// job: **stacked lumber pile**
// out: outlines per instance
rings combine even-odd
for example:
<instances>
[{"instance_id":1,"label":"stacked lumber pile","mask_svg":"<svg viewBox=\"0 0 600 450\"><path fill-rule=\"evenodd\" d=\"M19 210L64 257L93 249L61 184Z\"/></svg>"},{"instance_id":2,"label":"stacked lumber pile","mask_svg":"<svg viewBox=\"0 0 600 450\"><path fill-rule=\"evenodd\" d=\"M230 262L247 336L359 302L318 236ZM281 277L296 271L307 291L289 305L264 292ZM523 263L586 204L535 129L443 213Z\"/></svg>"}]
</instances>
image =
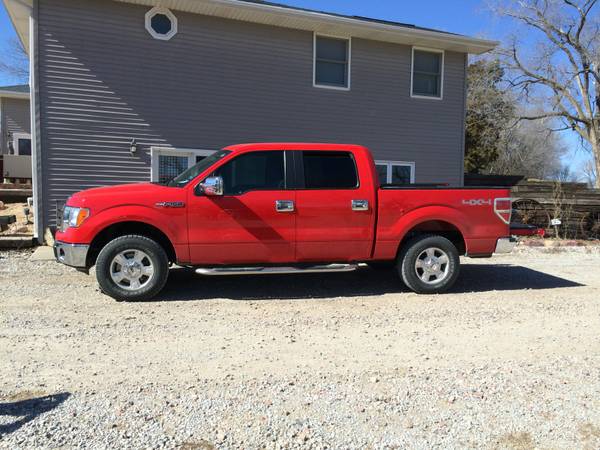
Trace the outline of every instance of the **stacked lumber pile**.
<instances>
[{"instance_id":1,"label":"stacked lumber pile","mask_svg":"<svg viewBox=\"0 0 600 450\"><path fill-rule=\"evenodd\" d=\"M590 188L584 183L561 183L550 181L529 179L521 181L511 188L515 204L516 215L528 215L536 221L535 225L544 227L550 236L573 239L579 239L600 238L600 190ZM551 226L552 219L560 220L560 225Z\"/></svg>"},{"instance_id":2,"label":"stacked lumber pile","mask_svg":"<svg viewBox=\"0 0 600 450\"><path fill-rule=\"evenodd\" d=\"M465 186L511 187L511 196L515 199L513 221L534 225L546 229L546 236L573 239L600 239L600 190L590 188L584 183L558 183L553 181L529 179L517 176L481 175L465 174ZM552 219L558 219L561 225L551 225Z\"/></svg>"}]
</instances>

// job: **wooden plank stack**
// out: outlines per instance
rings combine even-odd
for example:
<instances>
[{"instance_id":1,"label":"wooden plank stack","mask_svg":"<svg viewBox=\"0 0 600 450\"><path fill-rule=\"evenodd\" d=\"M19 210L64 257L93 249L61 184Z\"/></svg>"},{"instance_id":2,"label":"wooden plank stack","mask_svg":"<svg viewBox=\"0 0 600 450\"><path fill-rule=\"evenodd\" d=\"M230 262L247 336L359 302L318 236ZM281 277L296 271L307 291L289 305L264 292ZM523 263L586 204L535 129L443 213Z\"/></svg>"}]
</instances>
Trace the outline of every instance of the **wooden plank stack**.
<instances>
[{"instance_id":1,"label":"wooden plank stack","mask_svg":"<svg viewBox=\"0 0 600 450\"><path fill-rule=\"evenodd\" d=\"M505 186L511 188L511 195L516 201L516 212L519 217L519 204L524 204L528 207L534 206L536 211L528 217L534 217L535 225L545 227L547 236L574 239L600 239L600 189L593 189L584 183L566 182L562 183L545 180L526 179L522 177L487 175L467 175L465 177L465 185L470 186L476 185L485 186ZM562 222L560 226L550 226L551 219L558 219Z\"/></svg>"}]
</instances>

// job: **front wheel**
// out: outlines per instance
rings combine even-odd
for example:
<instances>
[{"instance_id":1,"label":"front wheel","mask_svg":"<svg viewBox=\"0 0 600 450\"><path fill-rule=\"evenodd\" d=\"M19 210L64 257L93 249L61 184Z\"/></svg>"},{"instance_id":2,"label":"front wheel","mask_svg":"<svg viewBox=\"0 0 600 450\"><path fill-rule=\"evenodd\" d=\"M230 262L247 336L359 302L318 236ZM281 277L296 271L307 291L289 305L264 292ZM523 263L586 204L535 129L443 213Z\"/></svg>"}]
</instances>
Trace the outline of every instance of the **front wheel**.
<instances>
[{"instance_id":1,"label":"front wheel","mask_svg":"<svg viewBox=\"0 0 600 450\"><path fill-rule=\"evenodd\" d=\"M100 251L96 263L96 275L102 291L118 301L125 301L148 300L158 294L164 286L168 277L168 258L163 248L153 240L143 236L133 235L119 237L111 241Z\"/></svg>"},{"instance_id":2,"label":"front wheel","mask_svg":"<svg viewBox=\"0 0 600 450\"><path fill-rule=\"evenodd\" d=\"M459 274L460 262L458 251L452 242L442 236L432 235L421 235L412 239L404 245L398 257L397 264L397 269L405 284L413 291L420 294L432 294L445 292L454 284Z\"/></svg>"}]
</instances>

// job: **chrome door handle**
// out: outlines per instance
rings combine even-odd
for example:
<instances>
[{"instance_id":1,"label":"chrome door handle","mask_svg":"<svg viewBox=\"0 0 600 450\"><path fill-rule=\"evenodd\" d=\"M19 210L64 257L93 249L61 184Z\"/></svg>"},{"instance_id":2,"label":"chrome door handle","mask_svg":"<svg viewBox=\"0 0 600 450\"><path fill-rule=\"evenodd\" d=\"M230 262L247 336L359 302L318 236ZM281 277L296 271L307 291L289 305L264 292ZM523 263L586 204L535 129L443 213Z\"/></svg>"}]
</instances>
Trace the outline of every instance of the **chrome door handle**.
<instances>
[{"instance_id":1,"label":"chrome door handle","mask_svg":"<svg viewBox=\"0 0 600 450\"><path fill-rule=\"evenodd\" d=\"M352 210L357 211L368 211L369 209L369 201L367 200L352 200L351 204L352 208Z\"/></svg>"},{"instance_id":2,"label":"chrome door handle","mask_svg":"<svg viewBox=\"0 0 600 450\"><path fill-rule=\"evenodd\" d=\"M294 201L288 200L276 200L275 203L275 207L277 212L293 212L295 209L294 205Z\"/></svg>"}]
</instances>

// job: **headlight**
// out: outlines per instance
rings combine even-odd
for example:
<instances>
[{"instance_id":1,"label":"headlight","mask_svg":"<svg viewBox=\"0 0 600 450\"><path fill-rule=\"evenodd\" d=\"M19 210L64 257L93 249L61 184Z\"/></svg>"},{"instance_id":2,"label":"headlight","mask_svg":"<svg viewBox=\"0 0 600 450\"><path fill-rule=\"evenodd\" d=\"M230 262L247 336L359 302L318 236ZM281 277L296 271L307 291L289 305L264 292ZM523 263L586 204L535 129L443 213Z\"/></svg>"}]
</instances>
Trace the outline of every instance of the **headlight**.
<instances>
[{"instance_id":1,"label":"headlight","mask_svg":"<svg viewBox=\"0 0 600 450\"><path fill-rule=\"evenodd\" d=\"M89 217L90 213L89 209L76 207L65 206L63 213L63 217L61 227L61 231L66 231L67 229L72 227L77 228Z\"/></svg>"}]
</instances>

